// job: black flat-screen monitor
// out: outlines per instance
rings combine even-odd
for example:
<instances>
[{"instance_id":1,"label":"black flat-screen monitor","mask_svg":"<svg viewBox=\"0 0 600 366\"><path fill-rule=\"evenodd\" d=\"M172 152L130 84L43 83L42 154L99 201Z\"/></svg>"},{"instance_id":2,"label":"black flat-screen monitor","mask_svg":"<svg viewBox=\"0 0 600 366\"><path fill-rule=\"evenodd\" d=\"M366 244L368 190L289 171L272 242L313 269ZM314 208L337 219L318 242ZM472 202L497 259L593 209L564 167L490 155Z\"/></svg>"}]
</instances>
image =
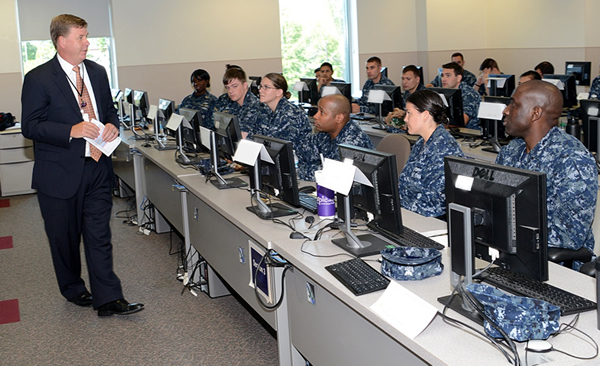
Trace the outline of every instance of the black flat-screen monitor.
<instances>
[{"instance_id":1,"label":"black flat-screen monitor","mask_svg":"<svg viewBox=\"0 0 600 366\"><path fill-rule=\"evenodd\" d=\"M563 98L563 108L569 108L577 105L577 95L575 77L574 75L559 75L553 74L551 75L547 74L543 76L543 80L550 79L555 80L559 80L563 83L563 88L561 91Z\"/></svg>"},{"instance_id":2,"label":"black flat-screen monitor","mask_svg":"<svg viewBox=\"0 0 600 366\"><path fill-rule=\"evenodd\" d=\"M350 231L350 224L347 219L361 218L369 222L369 227L381 232L396 235L402 235L403 229L398 184L398 176L395 155L345 144L339 144L340 160L353 159L353 165L363 172L372 184L373 188L355 182L348 196L337 194L338 217L343 217L346 225L344 232L346 238L332 240L335 244L357 256L365 256L378 253L390 244L371 234L356 236ZM347 210L346 203L353 208Z\"/></svg>"},{"instance_id":3,"label":"black flat-screen monitor","mask_svg":"<svg viewBox=\"0 0 600 366\"><path fill-rule=\"evenodd\" d=\"M259 96L259 86L261 82L262 78L263 77L257 76L249 76L248 79L249 89L250 87L251 92L257 96Z\"/></svg>"},{"instance_id":4,"label":"black flat-screen monitor","mask_svg":"<svg viewBox=\"0 0 600 366\"><path fill-rule=\"evenodd\" d=\"M384 90L391 100L389 101L384 101L380 106L381 110L380 116L386 116L393 111L394 108L402 109L403 105L402 91L400 86L390 85L375 85L373 89L376 90Z\"/></svg>"},{"instance_id":5,"label":"black flat-screen monitor","mask_svg":"<svg viewBox=\"0 0 600 366\"><path fill-rule=\"evenodd\" d=\"M131 104L133 101L134 94L133 90L129 88L125 88L124 95L124 101L125 101Z\"/></svg>"},{"instance_id":6,"label":"black flat-screen monitor","mask_svg":"<svg viewBox=\"0 0 600 366\"><path fill-rule=\"evenodd\" d=\"M231 114L220 112L214 112L213 117L214 117L215 135L220 158L232 160L238 143L241 139L241 132L237 116Z\"/></svg>"},{"instance_id":7,"label":"black flat-screen monitor","mask_svg":"<svg viewBox=\"0 0 600 366\"><path fill-rule=\"evenodd\" d=\"M349 101L349 103L352 103L351 87L351 83L339 82L331 82L329 86L337 88L339 92L339 94L344 95Z\"/></svg>"},{"instance_id":8,"label":"black flat-screen monitor","mask_svg":"<svg viewBox=\"0 0 600 366\"><path fill-rule=\"evenodd\" d=\"M498 255L495 264L538 281L548 281L546 174L499 165L472 159L447 156L444 161L446 200L448 207L449 238L453 257L452 262L455 262L454 254L464 253L464 242L472 243L474 256L492 262L491 251L497 251ZM462 211L456 208L470 209L471 226L465 229L464 223L468 215L467 211ZM468 235L469 230L473 235Z\"/></svg>"},{"instance_id":9,"label":"black flat-screen monitor","mask_svg":"<svg viewBox=\"0 0 600 366\"><path fill-rule=\"evenodd\" d=\"M123 96L123 94L120 89L111 89L111 94L114 102L116 106L116 104Z\"/></svg>"},{"instance_id":10,"label":"black flat-screen monitor","mask_svg":"<svg viewBox=\"0 0 600 366\"><path fill-rule=\"evenodd\" d=\"M566 61L565 66L565 74L570 75L574 75L575 79L576 85L585 86L590 86L591 78L591 62L587 61Z\"/></svg>"},{"instance_id":11,"label":"black flat-screen monitor","mask_svg":"<svg viewBox=\"0 0 600 366\"><path fill-rule=\"evenodd\" d=\"M384 66L385 67L381 67L380 71L381 75L386 76L384 77L388 78L388 68Z\"/></svg>"},{"instance_id":12,"label":"black flat-screen monitor","mask_svg":"<svg viewBox=\"0 0 600 366\"><path fill-rule=\"evenodd\" d=\"M134 95L133 103L135 107L136 120L145 120L148 116L149 108L150 106L147 91L135 90Z\"/></svg>"},{"instance_id":13,"label":"black flat-screen monitor","mask_svg":"<svg viewBox=\"0 0 600 366\"><path fill-rule=\"evenodd\" d=\"M182 141L179 142L183 148L183 151L194 154L204 151L200 139L200 127L202 123L201 111L187 108L179 108L179 114L185 118L190 124L192 128L191 129L183 126L183 121L180 127L182 129L181 134Z\"/></svg>"},{"instance_id":14,"label":"black flat-screen monitor","mask_svg":"<svg viewBox=\"0 0 600 366\"><path fill-rule=\"evenodd\" d=\"M490 74L488 77L488 82L487 95L491 96L506 97L511 97L515 89L515 75L503 74ZM500 87L501 83L498 79L504 79L504 84Z\"/></svg>"},{"instance_id":15,"label":"black flat-screen monitor","mask_svg":"<svg viewBox=\"0 0 600 366\"><path fill-rule=\"evenodd\" d=\"M175 102L171 100L159 98L157 113L157 119L159 124L163 131L167 131L166 126L172 114L175 113Z\"/></svg>"},{"instance_id":16,"label":"black flat-screen monitor","mask_svg":"<svg viewBox=\"0 0 600 366\"><path fill-rule=\"evenodd\" d=\"M300 78L300 82L304 82L308 89L309 90L304 90L299 92L299 102L304 103L308 103L312 105L317 105L318 100L319 98L319 94L317 86L317 82L316 78Z\"/></svg>"},{"instance_id":17,"label":"black flat-screen monitor","mask_svg":"<svg viewBox=\"0 0 600 366\"><path fill-rule=\"evenodd\" d=\"M483 118L479 118L480 124L482 128L482 138L490 143L492 147L490 148L482 148L483 151L499 153L502 144L506 144L509 140L506 134L504 125L502 119L499 120ZM501 104L505 107L509 105L511 100L511 97L490 96L486 96L482 102L489 103Z\"/></svg>"},{"instance_id":18,"label":"black flat-screen monitor","mask_svg":"<svg viewBox=\"0 0 600 366\"><path fill-rule=\"evenodd\" d=\"M465 123L464 119L462 97L462 93L460 89L446 88L428 88L431 90L439 94L444 96L448 104L446 107L446 114L449 119L449 126L454 127L465 127Z\"/></svg>"},{"instance_id":19,"label":"black flat-screen monitor","mask_svg":"<svg viewBox=\"0 0 600 366\"><path fill-rule=\"evenodd\" d=\"M595 100L580 100L580 114L582 122L583 142L585 146L590 152L595 153L596 161L600 161L600 156L598 149L598 145L600 130L600 100L593 99Z\"/></svg>"},{"instance_id":20,"label":"black flat-screen monitor","mask_svg":"<svg viewBox=\"0 0 600 366\"><path fill-rule=\"evenodd\" d=\"M276 197L287 203L296 207L300 207L298 184L296 175L295 162L292 142L262 135L254 135L252 139L256 142L264 145L273 163L263 161L259 158L252 170L250 177L251 187L256 191L255 195L262 193ZM270 219L297 213L298 212L286 206L276 203L256 205L247 208L263 219ZM253 171L258 168L258 172Z\"/></svg>"}]
</instances>

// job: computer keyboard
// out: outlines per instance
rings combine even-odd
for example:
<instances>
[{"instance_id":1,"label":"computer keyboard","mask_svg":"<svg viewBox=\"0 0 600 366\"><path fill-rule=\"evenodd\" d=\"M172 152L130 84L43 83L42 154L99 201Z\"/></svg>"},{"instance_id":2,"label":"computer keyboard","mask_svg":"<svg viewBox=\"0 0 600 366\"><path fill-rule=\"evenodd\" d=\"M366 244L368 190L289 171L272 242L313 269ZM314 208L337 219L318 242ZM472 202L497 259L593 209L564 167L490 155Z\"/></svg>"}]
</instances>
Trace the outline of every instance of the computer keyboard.
<instances>
[{"instance_id":1,"label":"computer keyboard","mask_svg":"<svg viewBox=\"0 0 600 366\"><path fill-rule=\"evenodd\" d=\"M371 229L377 232L381 235L394 242L399 246L408 247L431 248L441 250L445 248L444 245L441 244L432 239L425 236L405 226L403 228L403 233L400 235L395 234L381 228L377 227L377 225L370 222L367 226Z\"/></svg>"},{"instance_id":2,"label":"computer keyboard","mask_svg":"<svg viewBox=\"0 0 600 366\"><path fill-rule=\"evenodd\" d=\"M314 214L316 214L318 205L317 202L317 197L308 193L300 192L299 194L300 206Z\"/></svg>"},{"instance_id":3,"label":"computer keyboard","mask_svg":"<svg viewBox=\"0 0 600 366\"><path fill-rule=\"evenodd\" d=\"M498 288L512 293L516 295L521 296L539 299L560 307L562 315L570 315L596 309L596 303L592 301L545 283L537 281L503 268L499 267L492 267L480 274L478 278Z\"/></svg>"},{"instance_id":4,"label":"computer keyboard","mask_svg":"<svg viewBox=\"0 0 600 366\"><path fill-rule=\"evenodd\" d=\"M388 279L375 269L359 258L353 259L327 266L324 268L327 270L354 294L357 296L380 290L387 288L390 280Z\"/></svg>"}]
</instances>

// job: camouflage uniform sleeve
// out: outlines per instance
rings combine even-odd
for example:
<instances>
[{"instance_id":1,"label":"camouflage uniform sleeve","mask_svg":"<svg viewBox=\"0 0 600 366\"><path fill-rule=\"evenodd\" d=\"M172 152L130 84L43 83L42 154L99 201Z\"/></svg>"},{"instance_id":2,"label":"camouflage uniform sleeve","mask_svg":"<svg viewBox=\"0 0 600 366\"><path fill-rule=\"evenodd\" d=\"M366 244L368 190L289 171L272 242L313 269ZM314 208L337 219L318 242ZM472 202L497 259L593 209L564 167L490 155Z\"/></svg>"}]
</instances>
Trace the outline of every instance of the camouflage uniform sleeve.
<instances>
[{"instance_id":1,"label":"camouflage uniform sleeve","mask_svg":"<svg viewBox=\"0 0 600 366\"><path fill-rule=\"evenodd\" d=\"M578 249L586 246L591 252L595 243L587 237L591 234L591 227L595 211L598 185L596 165L592 158L578 154L563 157L560 161L555 161L554 174L546 177L554 181L553 192L546 193L555 195L549 204L548 211L553 213L549 223L549 236L548 241L549 245L573 249Z\"/></svg>"},{"instance_id":2,"label":"camouflage uniform sleeve","mask_svg":"<svg viewBox=\"0 0 600 366\"><path fill-rule=\"evenodd\" d=\"M440 87L442 86L441 81L439 75L437 75L431 82L432 86L435 87Z\"/></svg>"},{"instance_id":3,"label":"camouflage uniform sleeve","mask_svg":"<svg viewBox=\"0 0 600 366\"><path fill-rule=\"evenodd\" d=\"M463 97L463 113L469 117L469 121L466 127L473 129L480 129L479 122L477 115L479 107L481 100L481 96L473 89L469 87L469 88L462 89Z\"/></svg>"},{"instance_id":4,"label":"camouflage uniform sleeve","mask_svg":"<svg viewBox=\"0 0 600 366\"><path fill-rule=\"evenodd\" d=\"M300 179L307 181L315 181L314 172L322 167L321 166L318 149L316 148L315 139L316 137L313 133L307 136L305 143L298 145L295 151L296 156L298 160L298 167L297 172Z\"/></svg>"}]
</instances>

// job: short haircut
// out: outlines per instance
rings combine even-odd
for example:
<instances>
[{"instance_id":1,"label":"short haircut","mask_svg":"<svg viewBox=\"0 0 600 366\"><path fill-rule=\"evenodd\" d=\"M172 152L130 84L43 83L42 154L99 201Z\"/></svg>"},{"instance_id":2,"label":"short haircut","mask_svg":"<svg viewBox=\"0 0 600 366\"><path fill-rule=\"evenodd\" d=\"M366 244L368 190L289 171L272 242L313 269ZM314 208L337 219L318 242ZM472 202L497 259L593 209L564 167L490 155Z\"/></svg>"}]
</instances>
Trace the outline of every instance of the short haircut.
<instances>
[{"instance_id":1,"label":"short haircut","mask_svg":"<svg viewBox=\"0 0 600 366\"><path fill-rule=\"evenodd\" d=\"M72 27L79 28L87 28L87 22L83 19L74 15L68 14L62 14L53 18L51 22L50 28L50 32L51 38L55 48L57 49L57 43L60 36L66 37L70 32Z\"/></svg>"},{"instance_id":2,"label":"short haircut","mask_svg":"<svg viewBox=\"0 0 600 366\"><path fill-rule=\"evenodd\" d=\"M494 68L499 69L498 63L493 59L491 58L486 58L481 64L479 70L482 71L487 68Z\"/></svg>"},{"instance_id":3,"label":"short haircut","mask_svg":"<svg viewBox=\"0 0 600 366\"><path fill-rule=\"evenodd\" d=\"M464 74L463 68L457 63L455 62L451 62L443 65L442 66L443 69L453 69L456 76L460 75L463 76Z\"/></svg>"},{"instance_id":4,"label":"short haircut","mask_svg":"<svg viewBox=\"0 0 600 366\"><path fill-rule=\"evenodd\" d=\"M366 63L374 62L378 64L380 67L382 64L382 63L380 58L376 56L373 56L368 59L367 59Z\"/></svg>"},{"instance_id":5,"label":"short haircut","mask_svg":"<svg viewBox=\"0 0 600 366\"><path fill-rule=\"evenodd\" d=\"M551 75L554 74L554 67L551 63L547 61L544 61L535 66L534 70L540 70L542 74L547 74Z\"/></svg>"},{"instance_id":6,"label":"short haircut","mask_svg":"<svg viewBox=\"0 0 600 366\"><path fill-rule=\"evenodd\" d=\"M534 80L542 80L542 78L539 73L533 70L529 70L520 75L520 77L531 77L533 81Z\"/></svg>"},{"instance_id":7,"label":"short haircut","mask_svg":"<svg viewBox=\"0 0 600 366\"><path fill-rule=\"evenodd\" d=\"M325 63L322 63L319 69L319 70L323 68L325 65L325 67L329 67L332 71L333 73L333 68L331 63L327 62L323 62Z\"/></svg>"},{"instance_id":8,"label":"short haircut","mask_svg":"<svg viewBox=\"0 0 600 366\"><path fill-rule=\"evenodd\" d=\"M320 71L320 67L319 67L315 69L314 72L315 73L321 72Z\"/></svg>"},{"instance_id":9,"label":"short haircut","mask_svg":"<svg viewBox=\"0 0 600 366\"><path fill-rule=\"evenodd\" d=\"M229 67L226 71L223 77L223 83L224 85L228 85L232 80L236 79L242 82L247 82L247 79L245 71L242 68L238 67Z\"/></svg>"},{"instance_id":10,"label":"short haircut","mask_svg":"<svg viewBox=\"0 0 600 366\"><path fill-rule=\"evenodd\" d=\"M207 87L210 87L210 76L208 72L206 70L202 69L197 69L192 73L190 78L190 82L193 83L195 78L197 78L201 80L205 80L209 83L207 83Z\"/></svg>"},{"instance_id":11,"label":"short haircut","mask_svg":"<svg viewBox=\"0 0 600 366\"><path fill-rule=\"evenodd\" d=\"M458 52L456 52L452 54L451 57L451 58L458 57L460 57L464 62L464 57L462 53Z\"/></svg>"},{"instance_id":12,"label":"short haircut","mask_svg":"<svg viewBox=\"0 0 600 366\"><path fill-rule=\"evenodd\" d=\"M408 72L412 72L413 73L415 77L420 77L420 73L418 68L414 65L408 65L403 68L402 73L403 74Z\"/></svg>"}]
</instances>

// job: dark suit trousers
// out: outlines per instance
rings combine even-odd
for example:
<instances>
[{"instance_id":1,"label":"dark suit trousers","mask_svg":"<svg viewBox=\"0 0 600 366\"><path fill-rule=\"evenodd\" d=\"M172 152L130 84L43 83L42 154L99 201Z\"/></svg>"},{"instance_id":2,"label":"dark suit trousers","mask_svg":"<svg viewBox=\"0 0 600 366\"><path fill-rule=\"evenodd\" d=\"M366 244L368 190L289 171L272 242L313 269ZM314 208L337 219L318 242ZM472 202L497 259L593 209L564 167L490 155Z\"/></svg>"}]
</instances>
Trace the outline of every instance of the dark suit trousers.
<instances>
[{"instance_id":1,"label":"dark suit trousers","mask_svg":"<svg viewBox=\"0 0 600 366\"><path fill-rule=\"evenodd\" d=\"M120 280L114 272L113 267L110 221L112 206L112 176L107 161L101 161L108 158L103 155L98 163L90 159L86 160L82 181L75 196L69 199L58 199L38 192L38 198L50 246L55 271L61 294L69 300L87 289L81 275L80 239L83 239L94 309L109 302L123 298Z\"/></svg>"}]
</instances>

